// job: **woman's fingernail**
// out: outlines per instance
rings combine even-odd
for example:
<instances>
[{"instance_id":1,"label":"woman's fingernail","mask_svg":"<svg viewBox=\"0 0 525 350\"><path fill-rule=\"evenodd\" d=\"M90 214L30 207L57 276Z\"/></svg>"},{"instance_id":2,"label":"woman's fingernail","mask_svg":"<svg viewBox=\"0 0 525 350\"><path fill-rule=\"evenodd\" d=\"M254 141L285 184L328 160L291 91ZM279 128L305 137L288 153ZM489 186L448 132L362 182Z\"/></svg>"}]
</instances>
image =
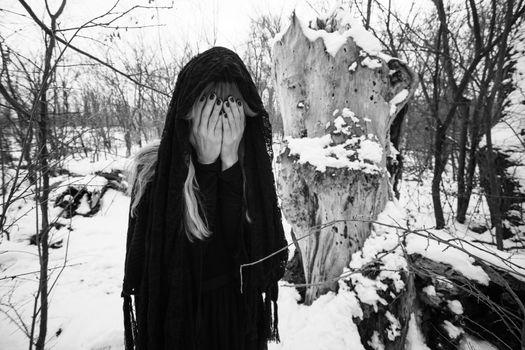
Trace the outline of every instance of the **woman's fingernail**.
<instances>
[{"instance_id":1,"label":"woman's fingernail","mask_svg":"<svg viewBox=\"0 0 525 350\"><path fill-rule=\"evenodd\" d=\"M240 107L242 104L240 100L237 100L237 103Z\"/></svg>"},{"instance_id":2,"label":"woman's fingernail","mask_svg":"<svg viewBox=\"0 0 525 350\"><path fill-rule=\"evenodd\" d=\"M214 99L215 97L215 93L212 93L210 96L210 100Z\"/></svg>"},{"instance_id":3,"label":"woman's fingernail","mask_svg":"<svg viewBox=\"0 0 525 350\"><path fill-rule=\"evenodd\" d=\"M226 107L228 107L229 109L230 105L229 101L226 101L225 103Z\"/></svg>"},{"instance_id":4,"label":"woman's fingernail","mask_svg":"<svg viewBox=\"0 0 525 350\"><path fill-rule=\"evenodd\" d=\"M231 102L232 103L236 102L235 101L233 96L230 96L229 99Z\"/></svg>"},{"instance_id":5,"label":"woman's fingernail","mask_svg":"<svg viewBox=\"0 0 525 350\"><path fill-rule=\"evenodd\" d=\"M216 102L218 106L219 105L223 102L222 101L219 97Z\"/></svg>"},{"instance_id":6,"label":"woman's fingernail","mask_svg":"<svg viewBox=\"0 0 525 350\"><path fill-rule=\"evenodd\" d=\"M206 96L204 95L202 95L199 101L201 102L205 100Z\"/></svg>"}]
</instances>

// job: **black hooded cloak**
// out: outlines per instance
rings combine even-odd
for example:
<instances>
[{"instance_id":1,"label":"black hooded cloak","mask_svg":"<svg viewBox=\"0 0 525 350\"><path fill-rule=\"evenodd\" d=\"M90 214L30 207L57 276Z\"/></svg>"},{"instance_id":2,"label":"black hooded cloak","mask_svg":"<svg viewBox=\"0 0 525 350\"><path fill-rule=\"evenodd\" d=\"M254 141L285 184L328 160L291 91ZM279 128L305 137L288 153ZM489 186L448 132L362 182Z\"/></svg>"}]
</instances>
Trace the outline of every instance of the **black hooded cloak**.
<instances>
[{"instance_id":1,"label":"black hooded cloak","mask_svg":"<svg viewBox=\"0 0 525 350\"><path fill-rule=\"evenodd\" d=\"M246 253L242 258L245 263L256 261L277 251L287 245L282 226L271 165L273 156L271 127L268 114L264 107L255 85L245 65L236 53L224 47L213 47L191 59L179 73L167 115L158 151L155 173L140 200L134 216L130 215L127 234L126 257L122 295L124 299L125 349L178 349L191 350L196 330L196 316L201 288L201 278L194 271L202 271L202 255L190 255L190 243L183 229L183 185L187 175L191 149L189 142L190 123L181 117L186 115L207 84L213 81L228 81L236 83L246 102L257 115L253 117L247 117L244 134L245 146L244 164L246 183L246 203L252 223L248 223L243 217L239 236ZM277 314L278 280L282 277L289 252L285 249L260 263L244 268L242 273L243 293L251 293L259 297L264 294L264 303L262 332L264 339L279 341L277 326ZM132 304L132 295L135 303L135 311Z\"/></svg>"}]
</instances>

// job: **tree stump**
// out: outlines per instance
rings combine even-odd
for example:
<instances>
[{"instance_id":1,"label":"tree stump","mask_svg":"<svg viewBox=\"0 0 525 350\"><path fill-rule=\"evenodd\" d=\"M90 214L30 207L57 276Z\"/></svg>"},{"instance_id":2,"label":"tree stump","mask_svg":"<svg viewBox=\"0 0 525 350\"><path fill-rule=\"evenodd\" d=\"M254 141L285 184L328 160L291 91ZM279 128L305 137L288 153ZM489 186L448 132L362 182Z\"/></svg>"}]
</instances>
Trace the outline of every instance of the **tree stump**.
<instances>
[{"instance_id":1,"label":"tree stump","mask_svg":"<svg viewBox=\"0 0 525 350\"><path fill-rule=\"evenodd\" d=\"M274 39L272 75L275 81L277 102L282 116L285 141L278 157L279 174L277 182L283 213L295 232L307 283L318 284L307 289L305 303L310 304L320 295L337 287L336 279L348 264L352 253L361 248L370 231L370 223L384 208L387 200L393 198L386 168L386 159L391 150L390 127L395 117L414 92L417 82L413 73L403 62L382 53L379 43L371 34L359 27L351 27L339 8L326 20L318 19L315 26L305 26L293 12L289 27ZM364 221L347 221L355 219Z\"/></svg>"}]
</instances>

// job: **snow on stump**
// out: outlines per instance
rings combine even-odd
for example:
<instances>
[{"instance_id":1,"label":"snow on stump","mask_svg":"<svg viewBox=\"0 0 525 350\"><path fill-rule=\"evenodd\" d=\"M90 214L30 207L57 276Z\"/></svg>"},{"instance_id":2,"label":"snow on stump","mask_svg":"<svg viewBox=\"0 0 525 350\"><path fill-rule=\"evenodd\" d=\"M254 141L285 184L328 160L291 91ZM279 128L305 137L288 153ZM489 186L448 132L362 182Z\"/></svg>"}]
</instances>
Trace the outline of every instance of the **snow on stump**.
<instances>
[{"instance_id":1,"label":"snow on stump","mask_svg":"<svg viewBox=\"0 0 525 350\"><path fill-rule=\"evenodd\" d=\"M275 81L277 99L283 120L284 142L277 161L280 165L277 184L282 203L283 214L292 226L297 239L307 283L321 283L306 289L305 303L309 305L321 294L337 288L336 280L348 264L353 253L361 248L370 231L370 223L384 208L387 201L393 197L386 167L386 159L392 152L389 135L391 125L397 114L413 94L417 81L412 71L402 62L380 52L381 48L378 40L360 26L351 26L343 11L336 10L327 20L318 20L315 26L305 26L293 12L288 28L273 39L273 74ZM366 221L344 221L354 219Z\"/></svg>"}]
</instances>

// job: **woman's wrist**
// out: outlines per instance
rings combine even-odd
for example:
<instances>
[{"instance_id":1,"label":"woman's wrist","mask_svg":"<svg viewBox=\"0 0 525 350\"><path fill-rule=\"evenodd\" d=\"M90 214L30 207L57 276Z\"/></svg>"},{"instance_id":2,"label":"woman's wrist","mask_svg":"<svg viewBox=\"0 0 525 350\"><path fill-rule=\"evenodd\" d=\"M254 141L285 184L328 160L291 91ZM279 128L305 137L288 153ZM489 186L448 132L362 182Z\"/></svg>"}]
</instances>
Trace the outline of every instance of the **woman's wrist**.
<instances>
[{"instance_id":1,"label":"woman's wrist","mask_svg":"<svg viewBox=\"0 0 525 350\"><path fill-rule=\"evenodd\" d=\"M221 154L221 165L222 171L223 171L229 168L235 164L238 160L238 155L236 154L232 154L234 155L228 155L222 156Z\"/></svg>"},{"instance_id":2,"label":"woman's wrist","mask_svg":"<svg viewBox=\"0 0 525 350\"><path fill-rule=\"evenodd\" d=\"M205 165L214 163L217 159L219 157L216 157L202 156L198 154L197 155L197 161L201 164L205 164Z\"/></svg>"}]
</instances>

